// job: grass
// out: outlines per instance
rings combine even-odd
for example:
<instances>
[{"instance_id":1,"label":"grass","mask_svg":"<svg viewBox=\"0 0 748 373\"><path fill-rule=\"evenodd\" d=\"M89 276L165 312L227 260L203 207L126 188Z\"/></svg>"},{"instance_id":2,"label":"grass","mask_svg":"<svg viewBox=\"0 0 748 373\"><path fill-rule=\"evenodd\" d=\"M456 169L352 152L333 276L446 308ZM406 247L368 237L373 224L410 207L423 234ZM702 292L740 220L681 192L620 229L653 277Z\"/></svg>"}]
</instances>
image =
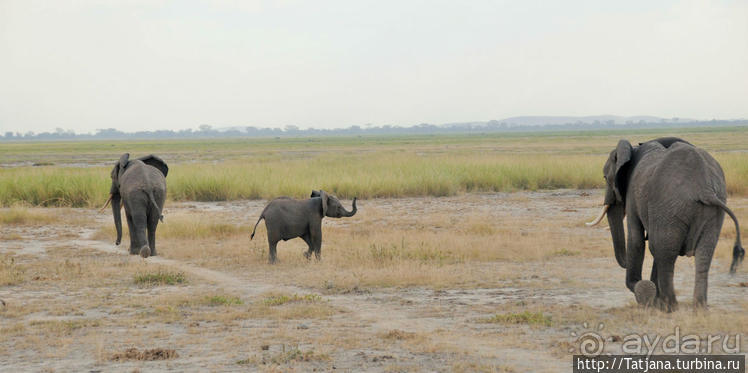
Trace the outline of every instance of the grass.
<instances>
[{"instance_id":1,"label":"grass","mask_svg":"<svg viewBox=\"0 0 748 373\"><path fill-rule=\"evenodd\" d=\"M43 225L58 222L59 220L58 216L44 212L19 206L15 206L7 209L0 209L0 225Z\"/></svg>"},{"instance_id":2,"label":"grass","mask_svg":"<svg viewBox=\"0 0 748 373\"><path fill-rule=\"evenodd\" d=\"M288 349L284 343L279 352L270 354L264 354L260 357L249 358L236 361L236 365L254 365L258 364L267 365L284 365L297 362L327 361L331 359L329 355L317 353L313 350L302 351L298 346L288 346Z\"/></svg>"},{"instance_id":3,"label":"grass","mask_svg":"<svg viewBox=\"0 0 748 373\"><path fill-rule=\"evenodd\" d=\"M410 197L415 196L449 196L461 193L573 188L583 189L603 187L601 168L609 152L620 137L629 138L632 143L666 135L678 135L710 151L722 165L726 175L728 192L734 195L748 195L748 158L743 154L748 138L748 126L716 130L694 129L660 131L567 133L442 136L427 136L282 139L243 139L196 141L142 141L120 142L113 146L99 142L57 143L1 143L0 163L31 159L38 163L52 157L60 161L51 166L0 168L0 206L8 206L21 202L36 206L101 206L108 197L110 165L126 150L136 156L145 153L157 153L169 162L168 198L178 201L222 201L242 199L268 199L283 195L305 198L312 189L322 189L344 198ZM95 167L75 167L82 159Z\"/></svg>"},{"instance_id":4,"label":"grass","mask_svg":"<svg viewBox=\"0 0 748 373\"><path fill-rule=\"evenodd\" d=\"M521 324L535 326L544 326L548 327L552 325L552 318L540 312L534 312L524 311L520 313L498 314L488 318L480 320L481 322L488 323L515 324Z\"/></svg>"},{"instance_id":5,"label":"grass","mask_svg":"<svg viewBox=\"0 0 748 373\"><path fill-rule=\"evenodd\" d=\"M248 234L248 228L239 225L223 222L230 218L227 214L221 213L215 214L211 214L210 218L206 218L204 213L179 212L174 214L165 213L164 223L159 223L157 230L157 235L158 239L177 239L193 241L203 239L224 239ZM107 241L114 241L116 234L113 223L108 223L98 228L93 237L96 239ZM123 242L129 242L129 232L127 228L127 223L123 221Z\"/></svg>"},{"instance_id":6,"label":"grass","mask_svg":"<svg viewBox=\"0 0 748 373\"><path fill-rule=\"evenodd\" d=\"M382 287L400 287L455 288L492 287L498 284L540 287L567 286L539 280L517 280L524 276L522 266L528 263L543 263L550 276L563 275L563 268L551 263L571 263L596 258L613 264L610 234L603 226L590 228L583 225L598 213L602 195L577 191L547 193L471 194L445 198L430 198L363 201L359 205L360 213L351 219L324 219L322 261L307 261L302 254L307 246L300 238L282 242L278 246L279 264L267 266L268 252L264 223L259 224L256 238L250 242L248 233L263 205L255 202L237 202L231 209L251 209L255 213L247 213L246 230L235 235L221 236L220 232L196 240L174 237L158 241L161 256L242 275L249 273L276 283L315 288L315 292L327 294L355 293ZM729 262L735 235L734 225L726 220L715 256L719 263ZM730 206L741 221L748 219L748 198L731 198ZM198 221L222 221L224 212L204 211L190 215ZM490 269L490 264L502 262L500 272ZM113 229L108 226L106 242L110 242ZM714 264L712 274L724 270ZM678 262L691 263L686 257ZM167 215L167 225L172 223Z\"/></svg>"},{"instance_id":7,"label":"grass","mask_svg":"<svg viewBox=\"0 0 748 373\"><path fill-rule=\"evenodd\" d=\"M321 296L316 294L309 294L303 295L293 294L289 295L285 294L273 294L268 296L263 300L263 304L267 306L278 306L290 303L317 303L322 300Z\"/></svg>"},{"instance_id":8,"label":"grass","mask_svg":"<svg viewBox=\"0 0 748 373\"><path fill-rule=\"evenodd\" d=\"M159 224L158 229L158 234L159 238L172 238L193 239L212 238L221 239L241 234L247 234L247 228L238 225L222 222L229 218L220 214L214 215L213 219L207 220L199 214L180 213L180 214L166 215L164 224Z\"/></svg>"},{"instance_id":9,"label":"grass","mask_svg":"<svg viewBox=\"0 0 748 373\"><path fill-rule=\"evenodd\" d=\"M170 224L174 230L159 239L160 255L199 266L212 268L236 280L224 283L188 271L189 281L179 286L132 286L135 276L179 273L176 268L131 256L90 249L62 236L65 232L93 231L101 223L80 217L93 215L86 209L27 209L64 218L40 228L27 224L7 227L8 232L23 232L20 242L0 241L0 296L7 305L0 307L0 352L7 366L21 370L36 359L45 359L53 369L90 369L92 358L99 369L112 370L123 364L166 364L176 370L190 370L197 355L212 370L329 371L336 369L401 371L447 369L454 371L527 371L526 361L546 360L561 367L569 358L569 348L579 346L569 334L603 322L606 341L633 333L666 336L678 329L681 334L746 334L746 302L739 297L746 270L744 265L735 277L727 277L734 227L726 222L710 275L710 313L694 314L690 302L693 278L693 258L679 258L675 268L681 309L671 314L638 308L623 284L625 273L614 261L609 234L603 227L587 228L582 223L596 214L601 196L577 191L545 193L469 194L445 198L393 199L362 201L356 218L324 220L323 261L308 261L301 255L305 245L300 239L280 243L278 265L267 265L267 241L247 238L251 221L225 220L228 213L174 206L159 229L161 235ZM748 219L748 198L733 198L730 205L741 220ZM248 208L244 217L259 213L263 203L244 201L231 204L231 211ZM160 362L139 361L139 356L171 356L167 351L179 352L180 357ZM30 254L25 247L44 242L45 254ZM112 353L122 353L136 360L111 361ZM306 290L273 290L273 284L301 287ZM177 233L196 229L202 232L184 240ZM227 231L218 222L247 228ZM111 218L107 215L103 224L111 235ZM651 255L647 254L646 269L651 268ZM1 282L14 277L9 287Z\"/></svg>"},{"instance_id":10,"label":"grass","mask_svg":"<svg viewBox=\"0 0 748 373\"><path fill-rule=\"evenodd\" d=\"M23 266L16 263L15 258L9 255L0 255L0 286L4 286L15 285L23 282L24 276L24 271Z\"/></svg>"},{"instance_id":11,"label":"grass","mask_svg":"<svg viewBox=\"0 0 748 373\"><path fill-rule=\"evenodd\" d=\"M77 330L87 328L98 327L102 324L100 320L79 319L81 320L56 320L32 321L28 324L31 329L42 329L56 335L61 335L70 334Z\"/></svg>"},{"instance_id":12,"label":"grass","mask_svg":"<svg viewBox=\"0 0 748 373\"><path fill-rule=\"evenodd\" d=\"M184 273L161 269L155 272L143 273L139 273L134 276L134 282L139 285L146 286L171 285L181 284L187 281Z\"/></svg>"},{"instance_id":13,"label":"grass","mask_svg":"<svg viewBox=\"0 0 748 373\"><path fill-rule=\"evenodd\" d=\"M243 304L242 300L237 297L224 295L217 295L211 296L206 298L208 303L213 306L218 306L225 305L223 306L241 305Z\"/></svg>"}]
</instances>

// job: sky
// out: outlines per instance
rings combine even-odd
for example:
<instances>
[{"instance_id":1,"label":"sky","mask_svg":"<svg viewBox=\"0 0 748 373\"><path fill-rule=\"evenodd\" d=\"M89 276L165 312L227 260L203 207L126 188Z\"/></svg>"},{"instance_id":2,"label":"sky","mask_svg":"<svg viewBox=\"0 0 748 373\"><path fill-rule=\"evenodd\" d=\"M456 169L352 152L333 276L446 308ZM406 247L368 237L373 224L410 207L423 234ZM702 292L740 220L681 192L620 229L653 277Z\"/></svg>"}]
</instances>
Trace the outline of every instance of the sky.
<instances>
[{"instance_id":1,"label":"sky","mask_svg":"<svg viewBox=\"0 0 748 373\"><path fill-rule=\"evenodd\" d=\"M405 125L482 121L524 115L642 115L703 119L748 118L748 0L626 1L570 0L548 1L349 1L173 1L151 0L115 1L66 1L0 0L0 132L46 132L59 128L84 133L107 127L127 132L146 130L242 126L268 127L337 128L355 125Z\"/></svg>"}]
</instances>

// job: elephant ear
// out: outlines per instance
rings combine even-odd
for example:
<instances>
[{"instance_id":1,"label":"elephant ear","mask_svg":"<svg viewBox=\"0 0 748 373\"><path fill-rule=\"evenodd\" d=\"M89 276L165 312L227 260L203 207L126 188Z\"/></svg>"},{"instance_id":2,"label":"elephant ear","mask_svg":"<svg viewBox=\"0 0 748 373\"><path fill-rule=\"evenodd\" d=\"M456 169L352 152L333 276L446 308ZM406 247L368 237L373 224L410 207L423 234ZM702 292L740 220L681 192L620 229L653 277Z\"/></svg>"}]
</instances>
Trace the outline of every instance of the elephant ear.
<instances>
[{"instance_id":1,"label":"elephant ear","mask_svg":"<svg viewBox=\"0 0 748 373\"><path fill-rule=\"evenodd\" d=\"M137 159L148 165L156 168L166 177L168 173L168 167L166 163L160 158L156 156L151 154L152 155L145 156Z\"/></svg>"},{"instance_id":2,"label":"elephant ear","mask_svg":"<svg viewBox=\"0 0 748 373\"><path fill-rule=\"evenodd\" d=\"M328 196L326 192L321 190L319 192L319 197L321 197L321 202L322 216L325 218L328 207Z\"/></svg>"},{"instance_id":3,"label":"elephant ear","mask_svg":"<svg viewBox=\"0 0 748 373\"><path fill-rule=\"evenodd\" d=\"M129 153L124 153L120 158L118 162L114 166L112 170L110 175L112 180L112 184L110 190L110 194L114 194L119 193L119 177L124 170L127 166L129 162Z\"/></svg>"},{"instance_id":4,"label":"elephant ear","mask_svg":"<svg viewBox=\"0 0 748 373\"><path fill-rule=\"evenodd\" d=\"M320 192L316 190L313 190L311 193L310 198L320 197Z\"/></svg>"},{"instance_id":5,"label":"elephant ear","mask_svg":"<svg viewBox=\"0 0 748 373\"><path fill-rule=\"evenodd\" d=\"M629 175L630 163L633 153L633 149L629 141L623 139L619 141L616 149L615 178L615 190L616 196L620 201L625 202L625 198Z\"/></svg>"},{"instance_id":6,"label":"elephant ear","mask_svg":"<svg viewBox=\"0 0 748 373\"><path fill-rule=\"evenodd\" d=\"M130 154L128 153L124 153L120 158L118 163L119 169L119 171L123 171L125 169L129 162L129 158Z\"/></svg>"}]
</instances>

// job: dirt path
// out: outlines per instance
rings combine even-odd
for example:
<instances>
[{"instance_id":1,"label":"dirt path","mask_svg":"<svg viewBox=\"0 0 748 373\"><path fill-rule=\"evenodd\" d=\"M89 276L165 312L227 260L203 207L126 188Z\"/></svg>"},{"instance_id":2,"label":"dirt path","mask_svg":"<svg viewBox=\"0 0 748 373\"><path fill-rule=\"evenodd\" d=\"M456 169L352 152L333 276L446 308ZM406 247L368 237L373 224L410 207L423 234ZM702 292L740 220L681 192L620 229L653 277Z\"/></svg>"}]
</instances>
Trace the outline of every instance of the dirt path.
<instances>
[{"instance_id":1,"label":"dirt path","mask_svg":"<svg viewBox=\"0 0 748 373\"><path fill-rule=\"evenodd\" d=\"M420 289L393 294L329 295L324 297L334 307L347 311L343 317L346 323L355 323L365 325L365 330L356 331L378 335L394 331L430 336L431 342L449 350L468 352L480 358L511 366L521 371L550 372L562 371L567 362L543 350L523 350L511 347L503 347L492 335L481 337L472 331L478 314L454 312L456 305L494 304L490 296L514 293L519 289L512 288L485 289L434 292ZM201 267L175 260L156 256L145 259L152 263L168 266L200 278L247 298L255 297L270 291L304 294L312 294L309 290L299 287L259 282L255 279L251 281L230 274ZM78 239L73 244L117 255L130 256L120 247L89 239ZM432 308L436 305L448 308L448 312L435 316ZM346 367L345 360L337 367L361 370L355 366ZM131 260L141 260L133 255ZM504 301L514 299L508 296Z\"/></svg>"}]
</instances>

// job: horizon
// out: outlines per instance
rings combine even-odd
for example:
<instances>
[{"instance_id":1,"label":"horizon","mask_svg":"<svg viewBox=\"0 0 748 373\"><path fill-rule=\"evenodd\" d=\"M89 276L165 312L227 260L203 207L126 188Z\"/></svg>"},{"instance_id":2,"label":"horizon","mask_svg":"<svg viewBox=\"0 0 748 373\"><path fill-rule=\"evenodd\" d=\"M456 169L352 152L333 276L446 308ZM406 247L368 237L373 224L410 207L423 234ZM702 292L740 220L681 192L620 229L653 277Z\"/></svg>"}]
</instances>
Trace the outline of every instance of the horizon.
<instances>
[{"instance_id":1,"label":"horizon","mask_svg":"<svg viewBox=\"0 0 748 373\"><path fill-rule=\"evenodd\" d=\"M732 128L748 126L748 119L723 119L698 120L687 118L663 118L648 116L625 117L608 115L603 116L568 117L564 116L526 116L476 122L459 122L438 124L426 123L411 125L355 125L338 128L301 128L296 126L272 127L239 126L227 127L216 127L205 124L197 128L163 129L136 131L124 131L114 128L102 128L87 132L77 132L60 128L53 131L35 133L31 131L25 133L6 131L0 133L0 141L28 140L37 141L53 140L104 139L144 139L149 137L157 139L230 138L245 137L256 138L284 136L301 137L328 135L336 136L373 135L398 136L423 135L439 135L485 133L549 133L561 131L627 131L634 130L645 131L662 129L719 128ZM542 121L538 118L552 118L556 121Z\"/></svg>"},{"instance_id":2,"label":"horizon","mask_svg":"<svg viewBox=\"0 0 748 373\"><path fill-rule=\"evenodd\" d=\"M53 132L58 128L85 134L112 127L124 132L195 129L205 124L218 128L233 127L339 129L355 126L403 126L479 122L517 117L586 117L609 113L619 116L678 117L699 120L748 118L748 69L747 2L692 0L651 3L641 0L619 4L579 1L538 4L480 1L467 6L445 2L397 2L353 3L336 0L322 5L295 1L209 2L144 1L123 3L86 1L71 4L5 0L0 8L0 82L0 132Z\"/></svg>"}]
</instances>

